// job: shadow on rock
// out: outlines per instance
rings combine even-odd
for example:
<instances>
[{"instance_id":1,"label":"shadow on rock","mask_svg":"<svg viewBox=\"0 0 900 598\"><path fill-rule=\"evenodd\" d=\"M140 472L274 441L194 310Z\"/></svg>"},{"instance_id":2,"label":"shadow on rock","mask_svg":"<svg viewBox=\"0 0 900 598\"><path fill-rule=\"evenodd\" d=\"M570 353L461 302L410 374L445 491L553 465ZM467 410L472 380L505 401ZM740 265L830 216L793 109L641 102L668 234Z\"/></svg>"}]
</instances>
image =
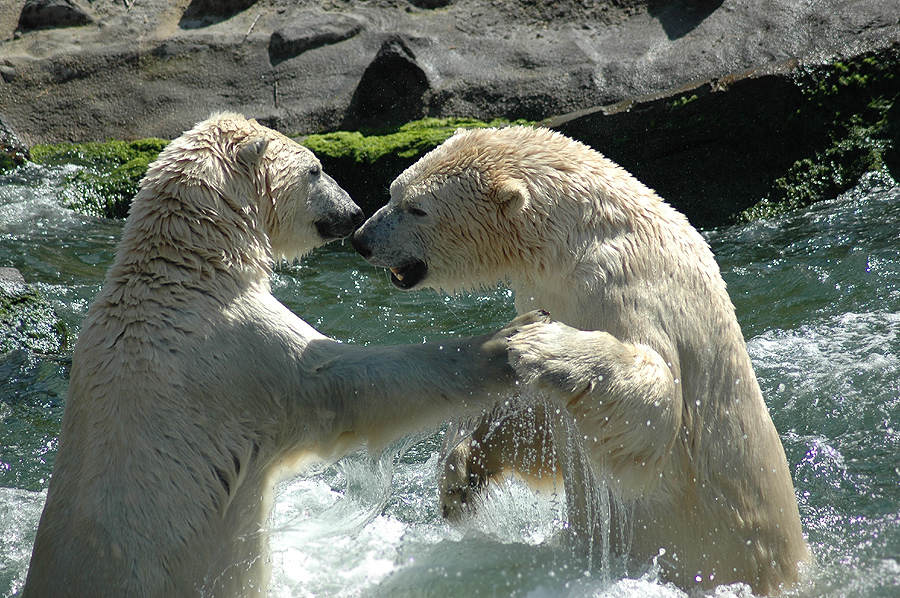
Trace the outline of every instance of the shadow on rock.
<instances>
[{"instance_id":1,"label":"shadow on rock","mask_svg":"<svg viewBox=\"0 0 900 598\"><path fill-rule=\"evenodd\" d=\"M196 29L215 24L228 19L252 7L259 0L192 0L179 21L179 27L183 29Z\"/></svg>"},{"instance_id":2,"label":"shadow on rock","mask_svg":"<svg viewBox=\"0 0 900 598\"><path fill-rule=\"evenodd\" d=\"M710 15L721 6L724 0L654 0L649 3L648 10L650 15L658 19L670 40L676 40L686 35L692 31Z\"/></svg>"},{"instance_id":3,"label":"shadow on rock","mask_svg":"<svg viewBox=\"0 0 900 598\"><path fill-rule=\"evenodd\" d=\"M365 70L353 95L342 127L348 130L374 126L395 126L424 116L425 104L425 95L430 89L430 83L424 70L419 66L413 53L401 37L392 35L384 42L373 60Z\"/></svg>"}]
</instances>

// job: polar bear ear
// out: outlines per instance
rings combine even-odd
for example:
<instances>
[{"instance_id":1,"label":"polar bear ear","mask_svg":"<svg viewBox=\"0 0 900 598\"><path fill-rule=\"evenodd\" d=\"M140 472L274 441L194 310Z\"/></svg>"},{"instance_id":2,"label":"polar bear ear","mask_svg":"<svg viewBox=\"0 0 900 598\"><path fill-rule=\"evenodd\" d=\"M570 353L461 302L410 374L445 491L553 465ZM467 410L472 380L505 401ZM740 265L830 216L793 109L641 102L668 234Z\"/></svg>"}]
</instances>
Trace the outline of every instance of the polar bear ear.
<instances>
[{"instance_id":1,"label":"polar bear ear","mask_svg":"<svg viewBox=\"0 0 900 598\"><path fill-rule=\"evenodd\" d=\"M516 179L507 179L496 182L493 194L498 204L502 205L505 209L518 210L528 205L530 199L530 195L524 181Z\"/></svg>"},{"instance_id":2,"label":"polar bear ear","mask_svg":"<svg viewBox=\"0 0 900 598\"><path fill-rule=\"evenodd\" d=\"M269 143L268 139L264 137L258 137L251 139L237 150L236 157L241 164L250 167L258 165L265 153Z\"/></svg>"}]
</instances>

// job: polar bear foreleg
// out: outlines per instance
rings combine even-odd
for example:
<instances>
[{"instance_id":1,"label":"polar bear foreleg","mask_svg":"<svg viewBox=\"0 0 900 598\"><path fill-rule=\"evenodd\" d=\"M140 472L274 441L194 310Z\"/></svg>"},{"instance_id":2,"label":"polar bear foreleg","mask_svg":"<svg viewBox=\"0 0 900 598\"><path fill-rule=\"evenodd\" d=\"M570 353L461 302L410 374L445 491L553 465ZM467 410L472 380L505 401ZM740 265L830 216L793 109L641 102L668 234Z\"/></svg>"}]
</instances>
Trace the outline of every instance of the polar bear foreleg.
<instances>
[{"instance_id":1,"label":"polar bear foreleg","mask_svg":"<svg viewBox=\"0 0 900 598\"><path fill-rule=\"evenodd\" d=\"M603 331L582 331L557 322L541 327L527 326L510 340L510 350L515 367L520 376L550 390L554 399L568 409L582 432L586 450L595 464L599 464L603 475L621 491L623 497L635 497L654 489L663 476L682 422L683 411L680 385L666 361L654 350L644 345L623 342Z\"/></svg>"},{"instance_id":2,"label":"polar bear foreleg","mask_svg":"<svg viewBox=\"0 0 900 598\"><path fill-rule=\"evenodd\" d=\"M311 395L326 397L316 406L323 431L342 442L335 443L323 438L318 444L323 447L341 445L338 452L345 452L354 445L365 443L373 450L380 450L397 438L434 427L454 415L478 413L512 393L516 382L516 374L510 363L507 339L526 325L535 325L548 319L544 313L533 312L518 317L499 331L478 337L451 339L423 344L371 347L342 344L326 338L311 341L304 350L301 367L315 386Z\"/></svg>"},{"instance_id":3,"label":"polar bear foreleg","mask_svg":"<svg viewBox=\"0 0 900 598\"><path fill-rule=\"evenodd\" d=\"M487 489L489 483L501 480L508 475L515 474L535 489L555 489L561 481L557 450L553 438L553 427L547 412L548 408L557 408L542 401L525 401L513 398L499 405L479 418L473 429L462 426L449 430L442 451L443 466L439 481L439 493L442 516L450 521L456 521L477 507L480 495Z\"/></svg>"}]
</instances>

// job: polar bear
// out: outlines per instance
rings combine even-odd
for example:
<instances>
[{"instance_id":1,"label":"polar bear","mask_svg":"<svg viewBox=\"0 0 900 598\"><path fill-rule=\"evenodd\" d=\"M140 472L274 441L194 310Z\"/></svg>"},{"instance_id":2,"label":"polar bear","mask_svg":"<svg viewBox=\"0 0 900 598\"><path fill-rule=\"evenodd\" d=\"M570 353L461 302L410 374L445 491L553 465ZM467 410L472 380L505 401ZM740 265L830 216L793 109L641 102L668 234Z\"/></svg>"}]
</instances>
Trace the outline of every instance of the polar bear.
<instances>
[{"instance_id":1,"label":"polar bear","mask_svg":"<svg viewBox=\"0 0 900 598\"><path fill-rule=\"evenodd\" d=\"M745 581L759 594L775 594L798 581L800 568L809 558L785 453L760 391L733 308L709 245L685 218L623 169L589 147L545 128L516 127L460 131L402 173L390 187L390 200L353 235L353 246L370 263L390 269L392 282L401 289L434 288L451 291L510 282L519 314L539 307L560 323L525 331L512 341L520 373L548 386L576 420L585 450L598 475L624 504L628 525L617 542L634 565L657 559L666 577L686 589ZM538 407L501 419L494 410L447 459L443 500L446 515L453 515L502 472L516 468L530 481L549 476L566 461L547 433L557 411Z\"/></svg>"},{"instance_id":2,"label":"polar bear","mask_svg":"<svg viewBox=\"0 0 900 598\"><path fill-rule=\"evenodd\" d=\"M363 219L361 211L326 173L312 153L283 136L237 114L216 114L172 142L150 167L131 208L114 263L84 323L73 357L69 390L53 472L23 593L24 597L111 597L263 596L268 574L265 526L275 477L309 459L334 459L365 442L376 450L396 437L437 424L455 410L476 410L490 404L492 394L512 390L514 373L508 359L507 340L516 325L485 336L412 346L372 347L346 346L324 336L293 314L269 293L271 260L299 256L332 239L349 235Z\"/></svg>"}]
</instances>

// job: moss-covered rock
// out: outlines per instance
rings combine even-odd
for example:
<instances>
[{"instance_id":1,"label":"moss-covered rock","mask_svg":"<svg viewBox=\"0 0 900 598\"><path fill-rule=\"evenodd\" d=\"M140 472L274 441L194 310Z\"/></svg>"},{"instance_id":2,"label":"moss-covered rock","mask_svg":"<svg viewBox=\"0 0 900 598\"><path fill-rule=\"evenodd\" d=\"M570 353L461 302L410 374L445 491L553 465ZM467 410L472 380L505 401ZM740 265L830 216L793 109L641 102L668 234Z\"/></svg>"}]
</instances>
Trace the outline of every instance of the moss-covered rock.
<instances>
[{"instance_id":1,"label":"moss-covered rock","mask_svg":"<svg viewBox=\"0 0 900 598\"><path fill-rule=\"evenodd\" d=\"M796 81L805 100L796 117L821 125L815 142L808 145L807 155L795 161L786 172L774 179L769 192L763 200L741 214L741 220L752 220L807 206L822 199L833 197L851 188L865 173L887 171L896 181L900 179L900 51L893 49L819 67L801 69Z\"/></svg>"},{"instance_id":2,"label":"moss-covered rock","mask_svg":"<svg viewBox=\"0 0 900 598\"><path fill-rule=\"evenodd\" d=\"M657 94L550 119L543 123L590 145L610 157L657 191L699 226L706 227L769 216L834 196L852 187L867 172L880 171L900 180L900 47L895 46L823 66L803 67L794 60L717 79L690 83L667 94ZM386 130L342 131L311 135L300 141L317 154L324 167L369 215L386 202L391 181L411 164L452 135L455 129L506 125L510 122L427 118ZM47 164L74 163L84 167L66 181L66 205L82 212L107 217L124 217L146 168L167 142L161 138L135 141L37 146L31 149L34 161Z\"/></svg>"},{"instance_id":3,"label":"moss-covered rock","mask_svg":"<svg viewBox=\"0 0 900 598\"><path fill-rule=\"evenodd\" d=\"M68 332L65 323L59 318L43 296L27 283L19 272L13 268L0 268L0 354L19 349L26 349L36 353L57 354L65 351L68 345Z\"/></svg>"},{"instance_id":4,"label":"moss-covered rock","mask_svg":"<svg viewBox=\"0 0 900 598\"><path fill-rule=\"evenodd\" d=\"M364 209L371 211L384 203L390 183L401 171L448 138L459 128L486 127L528 123L524 121L511 122L503 119L486 122L470 119L447 119L425 118L393 129L372 131L342 131L310 135L300 141L317 154L328 173L339 182ZM37 163L50 165L73 164L83 167L66 178L64 194L66 206L82 213L109 218L124 218L148 166L169 142L157 137L128 142L117 141L37 145L31 149L32 158Z\"/></svg>"},{"instance_id":5,"label":"moss-covered rock","mask_svg":"<svg viewBox=\"0 0 900 598\"><path fill-rule=\"evenodd\" d=\"M393 129L377 131L347 132L343 131L308 136L301 142L318 155L325 169L353 198L369 215L387 201L390 184L403 170L451 136L459 128L494 127L516 124L529 124L523 120L512 122L501 119L485 122L472 119L448 119L424 118Z\"/></svg>"},{"instance_id":6,"label":"moss-covered rock","mask_svg":"<svg viewBox=\"0 0 900 598\"><path fill-rule=\"evenodd\" d=\"M75 164L83 167L65 179L65 203L67 207L85 214L110 218L124 218L127 214L131 201L139 189L139 184L149 165L169 142L155 137L133 141L113 141L72 144L38 145L31 148L32 159L37 163L50 165Z\"/></svg>"},{"instance_id":7,"label":"moss-covered rock","mask_svg":"<svg viewBox=\"0 0 900 598\"><path fill-rule=\"evenodd\" d=\"M900 179L900 46L892 46L827 65L803 66L796 59L719 78L693 82L666 93L637 98L609 106L596 107L548 120L546 124L595 147L638 177L686 214L696 226L709 227L772 215L835 196L852 187L868 172L887 170L895 179Z\"/></svg>"},{"instance_id":8,"label":"moss-covered rock","mask_svg":"<svg viewBox=\"0 0 900 598\"><path fill-rule=\"evenodd\" d=\"M23 143L8 121L0 113L0 173L10 170L22 164L30 158L28 147Z\"/></svg>"}]
</instances>

